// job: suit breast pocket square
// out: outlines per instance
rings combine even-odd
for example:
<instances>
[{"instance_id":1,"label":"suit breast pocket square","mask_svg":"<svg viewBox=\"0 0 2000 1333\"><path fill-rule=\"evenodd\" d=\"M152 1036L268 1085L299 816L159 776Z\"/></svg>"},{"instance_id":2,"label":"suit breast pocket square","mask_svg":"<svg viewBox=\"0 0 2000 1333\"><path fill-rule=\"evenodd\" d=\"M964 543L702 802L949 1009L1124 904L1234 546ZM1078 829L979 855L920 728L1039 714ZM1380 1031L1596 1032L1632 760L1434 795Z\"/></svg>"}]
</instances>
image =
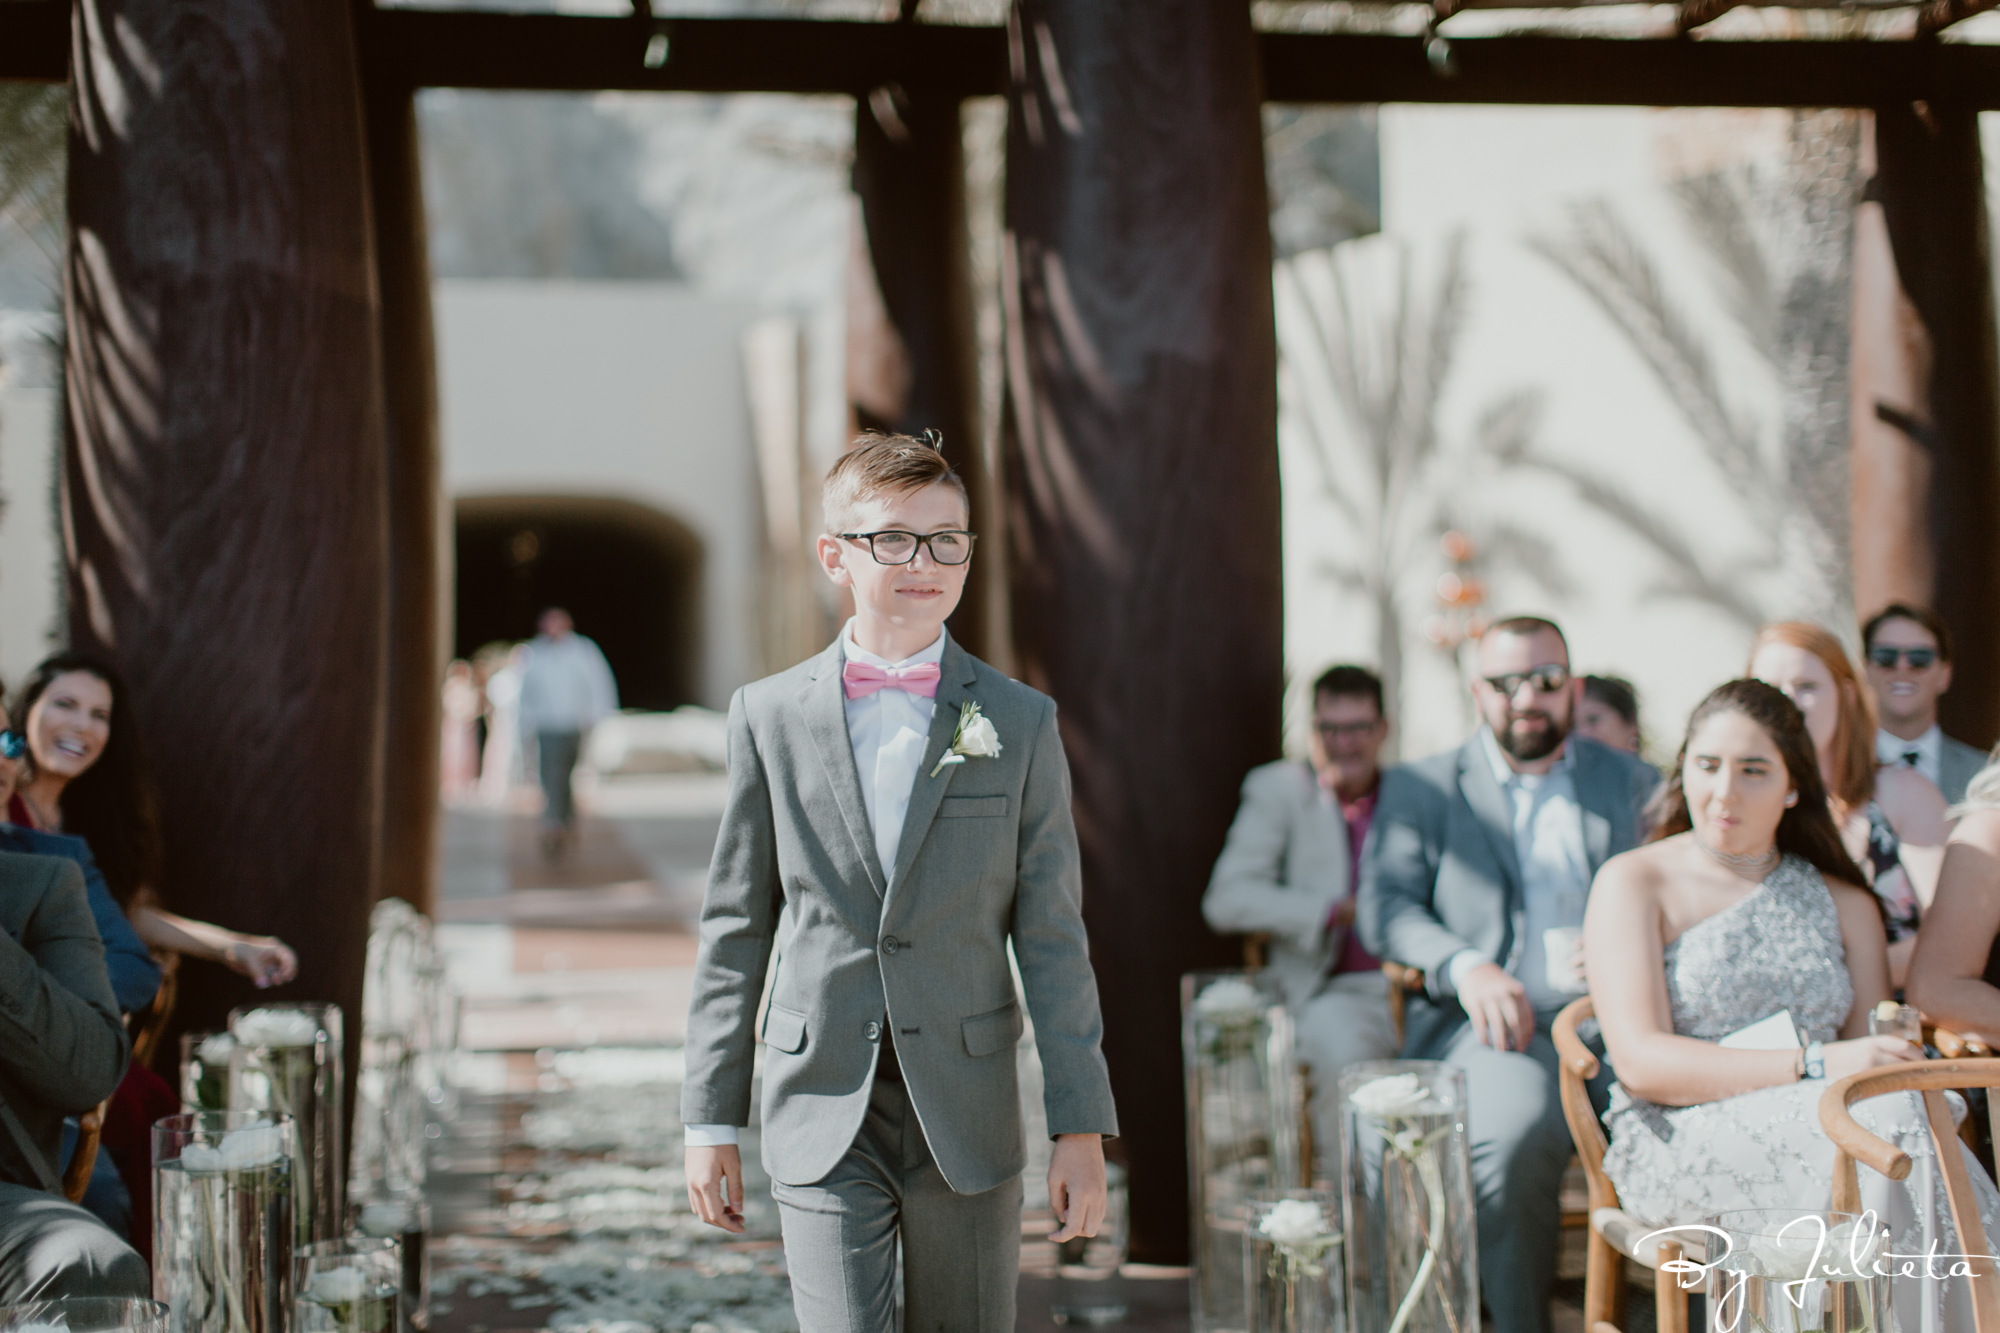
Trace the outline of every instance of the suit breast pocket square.
<instances>
[{"instance_id":1,"label":"suit breast pocket square","mask_svg":"<svg viewBox=\"0 0 2000 1333\"><path fill-rule=\"evenodd\" d=\"M1009 812L1009 798L1005 795L978 797L946 797L941 801L937 818L958 818L1005 817Z\"/></svg>"},{"instance_id":2,"label":"suit breast pocket square","mask_svg":"<svg viewBox=\"0 0 2000 1333\"><path fill-rule=\"evenodd\" d=\"M762 1038L766 1046L779 1051L795 1054L804 1047L806 1036L806 1015L785 1008L773 1002L768 1008Z\"/></svg>"}]
</instances>

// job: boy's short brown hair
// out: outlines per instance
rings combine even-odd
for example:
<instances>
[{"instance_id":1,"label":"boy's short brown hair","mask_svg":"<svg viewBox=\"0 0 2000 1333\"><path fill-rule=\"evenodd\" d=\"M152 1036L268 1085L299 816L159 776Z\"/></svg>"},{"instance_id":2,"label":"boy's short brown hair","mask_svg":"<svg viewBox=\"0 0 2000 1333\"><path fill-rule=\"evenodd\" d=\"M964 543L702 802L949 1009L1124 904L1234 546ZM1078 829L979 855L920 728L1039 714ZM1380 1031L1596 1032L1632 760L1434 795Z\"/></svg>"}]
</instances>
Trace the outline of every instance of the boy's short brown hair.
<instances>
[{"instance_id":1,"label":"boy's short brown hair","mask_svg":"<svg viewBox=\"0 0 2000 1333\"><path fill-rule=\"evenodd\" d=\"M833 535L852 530L859 506L883 494L906 494L940 482L948 483L970 510L965 485L941 451L941 439L927 431L925 440L898 434L869 433L858 438L853 446L837 460L826 476L822 496L822 510L827 532Z\"/></svg>"}]
</instances>

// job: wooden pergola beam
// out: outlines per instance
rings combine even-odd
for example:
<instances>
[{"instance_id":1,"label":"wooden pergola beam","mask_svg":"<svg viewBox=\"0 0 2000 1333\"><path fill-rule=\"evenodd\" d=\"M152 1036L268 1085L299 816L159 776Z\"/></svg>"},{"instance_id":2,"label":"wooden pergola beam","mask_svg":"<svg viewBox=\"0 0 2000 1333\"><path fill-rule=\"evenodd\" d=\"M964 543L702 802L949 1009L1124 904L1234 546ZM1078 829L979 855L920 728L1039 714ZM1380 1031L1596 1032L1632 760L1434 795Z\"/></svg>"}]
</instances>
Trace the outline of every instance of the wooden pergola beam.
<instances>
[{"instance_id":1,"label":"wooden pergola beam","mask_svg":"<svg viewBox=\"0 0 2000 1333\"><path fill-rule=\"evenodd\" d=\"M1952 25L1993 8L2000 0L1932 0L1919 10L1917 31L1920 37L1934 36Z\"/></svg>"},{"instance_id":2,"label":"wooden pergola beam","mask_svg":"<svg viewBox=\"0 0 2000 1333\"><path fill-rule=\"evenodd\" d=\"M1284 102L1691 106L1874 106L1952 98L1978 110L2000 110L2000 47L1918 42L1739 42L1530 37L1469 38L1452 42L1453 72L1441 75L1426 58L1420 37L1265 32L1258 37L1267 100ZM561 91L623 90L858 94L890 82L968 97L1003 94L1006 71L1004 30L912 23L616 18L384 9L361 18L361 60L369 80L402 85ZM67 0L16 0L0 4L0 78L59 81L66 76L69 37ZM1934 0L1919 20L1933 32L1997 2L1993 0ZM656 70L644 66L645 46L657 30L668 35L667 60Z\"/></svg>"}]
</instances>

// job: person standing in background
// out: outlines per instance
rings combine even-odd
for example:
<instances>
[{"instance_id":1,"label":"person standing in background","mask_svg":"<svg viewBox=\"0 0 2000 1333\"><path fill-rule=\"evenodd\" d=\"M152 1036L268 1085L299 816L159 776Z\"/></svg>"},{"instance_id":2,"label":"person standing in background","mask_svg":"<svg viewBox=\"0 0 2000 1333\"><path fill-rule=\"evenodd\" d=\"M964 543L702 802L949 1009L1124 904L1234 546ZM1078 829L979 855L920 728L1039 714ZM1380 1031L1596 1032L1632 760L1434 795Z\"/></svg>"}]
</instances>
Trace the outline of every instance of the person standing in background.
<instances>
[{"instance_id":1,"label":"person standing in background","mask_svg":"<svg viewBox=\"0 0 2000 1333\"><path fill-rule=\"evenodd\" d=\"M571 777L589 729L618 708L616 682L601 649L590 639L575 633L571 616L562 608L549 608L540 615L538 636L525 647L519 707L520 729L536 737L538 777L545 799L542 827L543 853L554 859L573 841L575 816Z\"/></svg>"},{"instance_id":2,"label":"person standing in background","mask_svg":"<svg viewBox=\"0 0 2000 1333\"><path fill-rule=\"evenodd\" d=\"M1379 756L1388 734L1380 678L1361 666L1331 666L1315 681L1308 762L1278 761L1252 770L1243 781L1241 803L1203 900L1203 916L1215 931L1268 934L1267 966L1282 988L1293 1013L1301 1056L1312 1074L1311 1112L1316 1153L1337 1152L1339 1129L1336 1083L1340 1069L1353 1062L1394 1058L1397 1049L1380 962L1363 948L1353 927L1360 860L1381 779Z\"/></svg>"},{"instance_id":3,"label":"person standing in background","mask_svg":"<svg viewBox=\"0 0 2000 1333\"><path fill-rule=\"evenodd\" d=\"M1867 680L1875 700L1878 723L1876 753L1879 764L1914 768L1939 788L1949 806L1964 801L1969 780L1987 763L1987 753L1943 734L1937 721L1937 700L1950 689L1952 681L1951 639L1943 619L1928 609L1895 602L1866 621L1862 635Z\"/></svg>"},{"instance_id":4,"label":"person standing in background","mask_svg":"<svg viewBox=\"0 0 2000 1333\"><path fill-rule=\"evenodd\" d=\"M1613 676L1587 675L1582 678L1582 694L1576 709L1574 734L1594 740L1608 748L1630 754L1640 754L1642 737L1639 722L1639 705L1636 690L1628 680Z\"/></svg>"}]
</instances>

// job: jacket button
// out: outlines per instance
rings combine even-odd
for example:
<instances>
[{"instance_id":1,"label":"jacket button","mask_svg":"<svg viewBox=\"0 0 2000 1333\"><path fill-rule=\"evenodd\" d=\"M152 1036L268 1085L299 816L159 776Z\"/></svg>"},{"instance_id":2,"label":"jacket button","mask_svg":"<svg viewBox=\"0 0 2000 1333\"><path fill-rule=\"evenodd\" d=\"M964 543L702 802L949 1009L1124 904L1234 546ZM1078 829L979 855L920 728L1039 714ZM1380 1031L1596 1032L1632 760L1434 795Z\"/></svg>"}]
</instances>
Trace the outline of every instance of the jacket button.
<instances>
[{"instance_id":1,"label":"jacket button","mask_svg":"<svg viewBox=\"0 0 2000 1333\"><path fill-rule=\"evenodd\" d=\"M879 1040L881 1033L880 1024L874 1021L870 1021L865 1025L864 1032L866 1039L872 1042Z\"/></svg>"},{"instance_id":2,"label":"jacket button","mask_svg":"<svg viewBox=\"0 0 2000 1333\"><path fill-rule=\"evenodd\" d=\"M884 953L894 955L902 946L895 936L891 935L884 937L881 947Z\"/></svg>"}]
</instances>

